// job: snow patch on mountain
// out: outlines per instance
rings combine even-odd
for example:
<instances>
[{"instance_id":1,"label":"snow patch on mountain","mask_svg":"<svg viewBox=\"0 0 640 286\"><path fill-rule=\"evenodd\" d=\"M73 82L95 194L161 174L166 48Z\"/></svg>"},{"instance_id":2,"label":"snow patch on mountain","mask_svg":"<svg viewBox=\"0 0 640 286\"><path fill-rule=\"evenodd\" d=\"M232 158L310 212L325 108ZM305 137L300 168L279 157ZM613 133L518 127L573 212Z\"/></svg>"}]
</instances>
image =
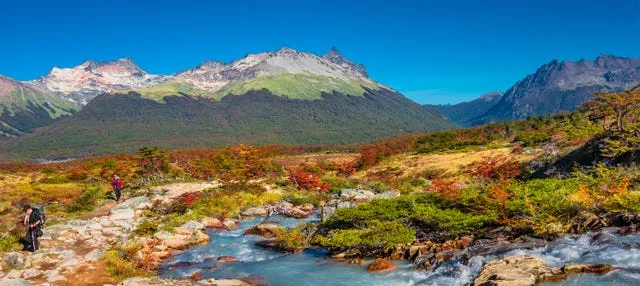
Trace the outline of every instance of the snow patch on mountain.
<instances>
[{"instance_id":1,"label":"snow patch on mountain","mask_svg":"<svg viewBox=\"0 0 640 286\"><path fill-rule=\"evenodd\" d=\"M149 74L136 65L130 58L122 58L115 61L98 63L94 61L87 61L80 65L69 68L63 68L55 67L45 76L31 82L33 84L60 95L65 98L78 104L83 105L96 96L102 93L125 90L133 90L152 86L166 80L166 76Z\"/></svg>"},{"instance_id":2,"label":"snow patch on mountain","mask_svg":"<svg viewBox=\"0 0 640 286\"><path fill-rule=\"evenodd\" d=\"M251 54L227 64L216 61L210 61L202 63L198 67L180 72L175 75L176 79L182 80L201 88L213 91L218 91L232 82L254 80L260 78L288 74L309 74L341 79L345 81L362 81L368 83L374 83L367 75L363 66L355 64L343 57L334 49L325 56L321 57L311 53L307 53L288 48L282 48L274 52Z\"/></svg>"}]
</instances>

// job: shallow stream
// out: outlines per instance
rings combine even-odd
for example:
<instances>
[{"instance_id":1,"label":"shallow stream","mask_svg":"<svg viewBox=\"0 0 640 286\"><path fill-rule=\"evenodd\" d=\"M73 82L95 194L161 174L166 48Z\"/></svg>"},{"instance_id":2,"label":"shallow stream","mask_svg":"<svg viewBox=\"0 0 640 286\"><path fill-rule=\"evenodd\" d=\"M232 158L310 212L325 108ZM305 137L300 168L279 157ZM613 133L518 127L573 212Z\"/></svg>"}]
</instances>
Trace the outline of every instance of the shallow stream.
<instances>
[{"instance_id":1,"label":"shallow stream","mask_svg":"<svg viewBox=\"0 0 640 286\"><path fill-rule=\"evenodd\" d=\"M208 245L197 246L180 253L162 265L160 274L164 277L181 278L201 271L200 278L231 278L253 276L265 281L270 285L447 285L466 285L471 284L484 262L502 256L525 254L533 254L539 256L552 265L558 267L568 263L607 263L622 268L602 276L584 275L571 276L567 281L543 285L640 285L640 234L629 236L617 236L612 230L597 234L590 233L579 236L565 237L550 243L545 247L531 250L515 250L496 256L478 256L471 258L466 265L456 261L445 263L431 271L413 269L410 263L405 261L393 261L399 269L387 274L372 274L365 269L370 260L360 265L347 264L335 259L327 258L325 249L311 249L298 254L284 254L254 245L263 237L243 234L247 229L265 220L265 217L242 221L241 226L231 231L212 229L208 231L211 239ZM278 216L267 219L288 227L296 226L299 220ZM239 261L215 264L219 256L233 256ZM314 221L314 217L304 221Z\"/></svg>"}]
</instances>

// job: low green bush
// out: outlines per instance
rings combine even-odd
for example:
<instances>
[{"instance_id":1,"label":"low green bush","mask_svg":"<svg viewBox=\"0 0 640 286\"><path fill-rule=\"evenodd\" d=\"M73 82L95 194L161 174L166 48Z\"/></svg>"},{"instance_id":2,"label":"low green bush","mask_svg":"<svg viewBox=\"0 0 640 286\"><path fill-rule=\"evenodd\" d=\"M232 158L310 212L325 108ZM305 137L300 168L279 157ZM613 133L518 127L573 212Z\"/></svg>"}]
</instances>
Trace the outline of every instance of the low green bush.
<instances>
[{"instance_id":1,"label":"low green bush","mask_svg":"<svg viewBox=\"0 0 640 286\"><path fill-rule=\"evenodd\" d=\"M356 188L360 182L357 180L349 178L344 178L336 176L331 175L327 175L327 176L322 177L321 182L325 182L329 183L329 191L332 192L336 192L342 189L345 189Z\"/></svg>"},{"instance_id":2,"label":"low green bush","mask_svg":"<svg viewBox=\"0 0 640 286\"><path fill-rule=\"evenodd\" d=\"M536 146L540 143L545 142L551 139L551 137L547 134L540 133L536 132L523 132L518 134L514 137L514 141L517 142L523 142L525 147L532 147Z\"/></svg>"},{"instance_id":3,"label":"low green bush","mask_svg":"<svg viewBox=\"0 0 640 286\"><path fill-rule=\"evenodd\" d=\"M15 251L20 249L20 246L18 238L14 235L8 233L3 235L0 239L0 252L8 252Z\"/></svg>"},{"instance_id":4,"label":"low green bush","mask_svg":"<svg viewBox=\"0 0 640 286\"><path fill-rule=\"evenodd\" d=\"M40 183L47 184L62 184L71 182L73 181L69 179L67 175L61 174L51 174L46 177L40 180Z\"/></svg>"},{"instance_id":5,"label":"low green bush","mask_svg":"<svg viewBox=\"0 0 640 286\"><path fill-rule=\"evenodd\" d=\"M610 211L619 212L640 212L640 192L630 192L625 194L618 194L614 195L612 200L608 206Z\"/></svg>"},{"instance_id":6,"label":"low green bush","mask_svg":"<svg viewBox=\"0 0 640 286\"><path fill-rule=\"evenodd\" d=\"M122 250L116 249L114 250L110 250L105 252L102 259L105 264L106 269L110 276L117 280L117 281L121 281L131 277L145 277L150 276L150 273L142 269L136 267L135 262L131 261L127 256L126 252Z\"/></svg>"},{"instance_id":7,"label":"low green bush","mask_svg":"<svg viewBox=\"0 0 640 286\"><path fill-rule=\"evenodd\" d=\"M326 222L326 226L333 229L343 229L356 228L362 225L368 225L376 221L387 222L393 222L407 224L414 222L429 226L437 230L448 231L453 235L468 233L492 221L495 217L492 215L484 213L474 213L467 210L458 209L453 205L435 194L428 193L426 194L406 195L396 198L375 200L368 204L361 205L354 208L348 208L338 209L332 217Z\"/></svg>"},{"instance_id":8,"label":"low green bush","mask_svg":"<svg viewBox=\"0 0 640 286\"><path fill-rule=\"evenodd\" d=\"M100 188L89 188L82 192L79 197L76 198L71 205L66 208L66 212L74 214L82 213L91 211L97 206L100 195Z\"/></svg>"},{"instance_id":9,"label":"low green bush","mask_svg":"<svg viewBox=\"0 0 640 286\"><path fill-rule=\"evenodd\" d=\"M332 230L327 237L319 236L316 238L315 242L324 246L331 247L355 247L359 246L391 248L399 244L409 244L415 240L415 230L409 228L398 222L383 222L375 220L369 221L366 228Z\"/></svg>"},{"instance_id":10,"label":"low green bush","mask_svg":"<svg viewBox=\"0 0 640 286\"><path fill-rule=\"evenodd\" d=\"M580 212L580 204L570 199L570 195L575 193L578 189L578 183L576 179L558 179L552 178L550 179L537 179L525 182L520 182L512 184L509 188L511 192L511 198L505 202L509 217L530 217L534 219L541 219L554 218L568 220L576 215Z\"/></svg>"},{"instance_id":11,"label":"low green bush","mask_svg":"<svg viewBox=\"0 0 640 286\"><path fill-rule=\"evenodd\" d=\"M140 236L149 236L153 235L157 230L158 232L158 226L157 222L151 219L145 219L147 220L143 220L140 224L139 223L134 232L134 233Z\"/></svg>"},{"instance_id":12,"label":"low green bush","mask_svg":"<svg viewBox=\"0 0 640 286\"><path fill-rule=\"evenodd\" d=\"M276 231L274 241L280 248L288 250L295 252L305 249L309 246L314 235L318 228L318 224L306 223L302 223L291 229L284 228L280 228Z\"/></svg>"},{"instance_id":13,"label":"low green bush","mask_svg":"<svg viewBox=\"0 0 640 286\"><path fill-rule=\"evenodd\" d=\"M284 199L285 200L295 205L300 205L311 204L315 206L319 206L320 202L325 199L330 195L322 192L314 192L294 189L290 189L285 192Z\"/></svg>"}]
</instances>

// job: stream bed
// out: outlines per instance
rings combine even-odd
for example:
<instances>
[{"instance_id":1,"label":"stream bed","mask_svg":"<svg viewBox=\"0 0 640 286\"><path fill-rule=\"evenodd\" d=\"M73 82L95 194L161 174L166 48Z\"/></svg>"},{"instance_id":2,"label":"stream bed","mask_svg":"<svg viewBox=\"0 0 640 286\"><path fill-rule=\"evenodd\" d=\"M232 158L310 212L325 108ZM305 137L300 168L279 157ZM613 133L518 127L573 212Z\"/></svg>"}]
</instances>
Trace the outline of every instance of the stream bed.
<instances>
[{"instance_id":1,"label":"stream bed","mask_svg":"<svg viewBox=\"0 0 640 286\"><path fill-rule=\"evenodd\" d=\"M187 277L199 272L202 279L211 278L232 278L252 276L264 281L271 285L451 285L466 285L471 284L484 262L503 256L532 254L540 257L553 266L558 267L568 263L606 263L622 268L601 276L585 275L572 275L566 281L555 283L547 283L542 285L640 285L640 235L620 236L610 230L595 234L589 233L578 236L568 236L549 243L546 247L529 250L514 250L496 256L474 256L465 264L455 261L444 263L432 271L415 270L408 261L393 261L397 267L396 271L384 274L375 274L368 272L366 268L371 260L359 265L348 264L336 259L327 258L326 250L321 248L307 250L297 254L284 254L257 246L255 242L265 239L259 236L243 234L247 229L267 220L276 222L283 226L291 227L302 221L317 221L317 217L301 220L278 216L267 218L258 218L242 221L239 227L230 231L213 229L207 230L211 241L206 245L196 246L177 254L162 265L160 269L161 276L169 278ZM232 256L239 260L225 263L217 263L217 258L222 256Z\"/></svg>"}]
</instances>

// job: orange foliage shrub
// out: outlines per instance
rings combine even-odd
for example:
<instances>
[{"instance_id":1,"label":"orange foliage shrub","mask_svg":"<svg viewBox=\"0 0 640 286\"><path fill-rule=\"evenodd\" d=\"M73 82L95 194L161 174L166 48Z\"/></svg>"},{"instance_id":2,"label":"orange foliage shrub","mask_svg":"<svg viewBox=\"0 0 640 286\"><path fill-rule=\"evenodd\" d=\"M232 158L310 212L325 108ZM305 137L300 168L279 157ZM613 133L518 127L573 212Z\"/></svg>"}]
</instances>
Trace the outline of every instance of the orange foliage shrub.
<instances>
[{"instance_id":1,"label":"orange foliage shrub","mask_svg":"<svg viewBox=\"0 0 640 286\"><path fill-rule=\"evenodd\" d=\"M360 154L359 167L366 168L374 166L383 159L392 155L412 151L420 135L416 134L411 134L413 135L400 136L393 138L386 139L376 143L366 145L360 148Z\"/></svg>"},{"instance_id":2,"label":"orange foliage shrub","mask_svg":"<svg viewBox=\"0 0 640 286\"><path fill-rule=\"evenodd\" d=\"M489 179L505 180L519 176L521 173L521 165L514 157L500 156L492 157L488 157L477 163L471 165L467 173L473 176Z\"/></svg>"},{"instance_id":3,"label":"orange foliage shrub","mask_svg":"<svg viewBox=\"0 0 640 286\"><path fill-rule=\"evenodd\" d=\"M455 202L462 193L463 184L464 183L452 178L437 178L433 180L432 179L432 183L429 187L429 191L437 193L445 199L449 201Z\"/></svg>"},{"instance_id":4,"label":"orange foliage shrub","mask_svg":"<svg viewBox=\"0 0 640 286\"><path fill-rule=\"evenodd\" d=\"M346 163L338 164L335 167L335 168L339 176L346 177L353 175L356 171L356 163L354 162L344 162Z\"/></svg>"},{"instance_id":5,"label":"orange foliage shrub","mask_svg":"<svg viewBox=\"0 0 640 286\"><path fill-rule=\"evenodd\" d=\"M88 178L89 174L90 173L86 170L77 168L71 170L69 175L69 179L75 181L82 181Z\"/></svg>"},{"instance_id":6,"label":"orange foliage shrub","mask_svg":"<svg viewBox=\"0 0 640 286\"><path fill-rule=\"evenodd\" d=\"M505 203L511 199L511 194L508 189L510 185L510 181L501 181L497 183L490 185L486 193L487 197L487 202L498 207L496 208L500 213L504 214L505 210Z\"/></svg>"},{"instance_id":7,"label":"orange foliage shrub","mask_svg":"<svg viewBox=\"0 0 640 286\"><path fill-rule=\"evenodd\" d=\"M613 194L625 194L629 191L630 182L629 178L625 177L624 177L620 179L615 179L613 178L609 180L606 184L601 185L601 189L606 190L608 193Z\"/></svg>"},{"instance_id":8,"label":"orange foliage shrub","mask_svg":"<svg viewBox=\"0 0 640 286\"><path fill-rule=\"evenodd\" d=\"M294 184L301 189L312 190L316 190L327 191L330 186L328 182L320 182L320 177L306 172L302 170L295 170L297 171L289 170L289 176L288 180Z\"/></svg>"},{"instance_id":9,"label":"orange foliage shrub","mask_svg":"<svg viewBox=\"0 0 640 286\"><path fill-rule=\"evenodd\" d=\"M380 160L381 156L379 156L379 151L375 145L368 145L370 146L365 146L361 148L360 153L360 163L361 167L371 167L376 165Z\"/></svg>"}]
</instances>

